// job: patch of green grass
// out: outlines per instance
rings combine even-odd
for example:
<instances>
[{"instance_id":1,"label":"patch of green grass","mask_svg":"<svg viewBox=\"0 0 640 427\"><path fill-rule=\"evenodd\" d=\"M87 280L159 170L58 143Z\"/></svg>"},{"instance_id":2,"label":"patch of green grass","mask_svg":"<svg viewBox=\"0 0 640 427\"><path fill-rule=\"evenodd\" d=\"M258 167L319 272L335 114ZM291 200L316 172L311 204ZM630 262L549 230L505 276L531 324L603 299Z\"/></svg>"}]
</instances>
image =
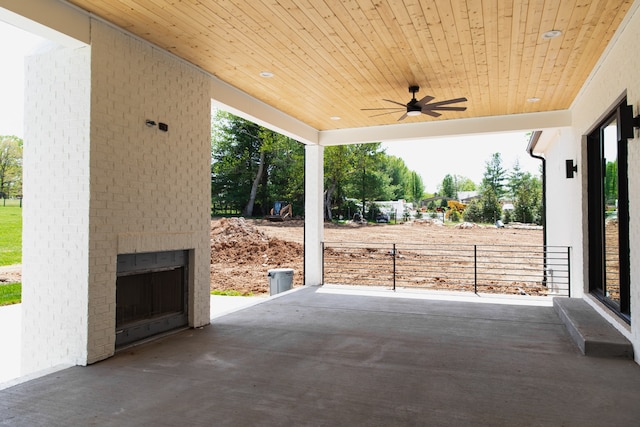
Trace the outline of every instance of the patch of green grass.
<instances>
[{"instance_id":1,"label":"patch of green grass","mask_svg":"<svg viewBox=\"0 0 640 427\"><path fill-rule=\"evenodd\" d=\"M21 303L21 290L22 286L21 283L13 283L9 284L0 285L0 306L15 304Z\"/></svg>"},{"instance_id":2,"label":"patch of green grass","mask_svg":"<svg viewBox=\"0 0 640 427\"><path fill-rule=\"evenodd\" d=\"M22 248L22 209L18 206L3 206L0 199L0 266L17 264L21 264Z\"/></svg>"},{"instance_id":3,"label":"patch of green grass","mask_svg":"<svg viewBox=\"0 0 640 427\"><path fill-rule=\"evenodd\" d=\"M232 296L253 296L253 293L250 292L246 293L242 293L236 290L212 290L214 291L210 291L211 295Z\"/></svg>"}]
</instances>

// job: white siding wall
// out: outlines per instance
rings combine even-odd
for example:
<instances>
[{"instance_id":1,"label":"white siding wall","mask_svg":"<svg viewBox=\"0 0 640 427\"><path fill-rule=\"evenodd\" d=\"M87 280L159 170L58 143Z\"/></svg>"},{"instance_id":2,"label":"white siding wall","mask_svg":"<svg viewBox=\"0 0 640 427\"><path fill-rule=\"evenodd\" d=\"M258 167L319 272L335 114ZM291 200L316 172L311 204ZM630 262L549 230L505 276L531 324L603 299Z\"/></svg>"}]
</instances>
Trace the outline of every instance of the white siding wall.
<instances>
[{"instance_id":1,"label":"white siding wall","mask_svg":"<svg viewBox=\"0 0 640 427\"><path fill-rule=\"evenodd\" d=\"M640 13L637 9L601 64L576 100L572 109L573 135L563 136L546 154L552 169L564 169L564 160L579 154L578 165L584 169L586 161L582 138L614 104L616 100L626 91L628 104L633 105L635 114L640 113L640 22ZM610 318L613 324L626 334L633 342L637 362L640 362L640 158L640 142L637 137L629 142L630 235L632 326L628 328L614 318ZM564 227L571 230L572 246L576 249L575 254L587 243L582 237L587 229L577 230L573 223L578 221L585 226L587 219L584 199L586 195L586 175L579 171L582 191L579 198L574 197L579 192L560 178L550 178L550 204L548 215L556 230L560 230ZM567 203L572 205L568 208L572 215L567 214ZM550 238L554 238L553 233L549 233Z\"/></svg>"}]
</instances>

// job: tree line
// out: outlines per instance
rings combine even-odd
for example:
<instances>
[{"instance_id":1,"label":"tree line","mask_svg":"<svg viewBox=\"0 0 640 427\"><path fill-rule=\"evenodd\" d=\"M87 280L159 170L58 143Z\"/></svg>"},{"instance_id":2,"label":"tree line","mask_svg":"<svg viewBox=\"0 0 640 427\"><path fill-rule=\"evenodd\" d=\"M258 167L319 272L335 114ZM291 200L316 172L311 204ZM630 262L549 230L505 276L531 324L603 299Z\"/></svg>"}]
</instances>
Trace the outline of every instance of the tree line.
<instances>
[{"instance_id":1,"label":"tree line","mask_svg":"<svg viewBox=\"0 0 640 427\"><path fill-rule=\"evenodd\" d=\"M0 199L20 197L22 194L22 164L23 140L13 135L0 136Z\"/></svg>"},{"instance_id":2,"label":"tree line","mask_svg":"<svg viewBox=\"0 0 640 427\"><path fill-rule=\"evenodd\" d=\"M485 170L477 198L471 201L465 208L463 214L465 221L474 222L495 222L500 220L506 223L514 221L528 223L542 224L544 213L542 201L542 182L539 176L523 171L517 161L510 172L503 167L500 153L494 153L489 160L485 162ZM510 202L512 209L504 209L505 202Z\"/></svg>"},{"instance_id":3,"label":"tree line","mask_svg":"<svg viewBox=\"0 0 640 427\"><path fill-rule=\"evenodd\" d=\"M299 142L258 125L223 111L217 111L212 122L212 164L211 168L212 190L212 202L214 206L229 206L239 213L246 216L266 215L275 201L285 201L293 205L294 214L304 212L304 147ZM385 154L380 143L326 147L324 153L324 186L325 218L330 220L338 216L346 217L358 210L364 211L368 200L403 200L419 202L425 192L421 176L408 168L402 159Z\"/></svg>"},{"instance_id":4,"label":"tree line","mask_svg":"<svg viewBox=\"0 0 640 427\"><path fill-rule=\"evenodd\" d=\"M449 217L454 220L461 216L467 221L476 222L515 221L542 224L542 186L540 178L522 170L517 162L509 172L503 166L500 153L494 153L486 163L482 182L477 186L471 179L458 175L446 175L435 195L425 194L423 181L417 172L409 169L402 159L386 154L379 143L344 145L326 147L324 153L324 219L349 218L356 212L366 213L373 219L376 211L367 208L369 202L374 201L403 199L427 210L448 206L447 200L458 200L458 191L476 191L478 196L467 205L459 205ZM284 201L293 205L294 214L302 214L304 207L304 146L296 141L226 112L217 110L212 123L212 206L225 206L244 216L260 216L268 214L275 201ZM512 203L513 209L502 210L506 200ZM420 205L425 198L433 199L425 206Z\"/></svg>"}]
</instances>

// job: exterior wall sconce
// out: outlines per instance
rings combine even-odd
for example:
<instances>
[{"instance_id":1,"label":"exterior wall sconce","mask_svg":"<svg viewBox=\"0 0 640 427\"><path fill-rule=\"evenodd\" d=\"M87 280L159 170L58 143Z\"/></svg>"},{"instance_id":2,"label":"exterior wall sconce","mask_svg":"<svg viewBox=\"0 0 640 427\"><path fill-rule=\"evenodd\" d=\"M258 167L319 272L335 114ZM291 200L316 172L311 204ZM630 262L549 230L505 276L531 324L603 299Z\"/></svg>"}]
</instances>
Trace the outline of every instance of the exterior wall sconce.
<instances>
[{"instance_id":1,"label":"exterior wall sconce","mask_svg":"<svg viewBox=\"0 0 640 427\"><path fill-rule=\"evenodd\" d=\"M574 164L572 159L565 160L566 164L566 179L570 179L574 178L574 173L578 173L577 172L578 167L577 164Z\"/></svg>"},{"instance_id":2,"label":"exterior wall sconce","mask_svg":"<svg viewBox=\"0 0 640 427\"><path fill-rule=\"evenodd\" d=\"M165 123L161 123L163 122L156 123L155 121L148 119L145 122L146 126L150 127L154 127L157 125L159 130L164 132L168 132L168 125Z\"/></svg>"}]
</instances>

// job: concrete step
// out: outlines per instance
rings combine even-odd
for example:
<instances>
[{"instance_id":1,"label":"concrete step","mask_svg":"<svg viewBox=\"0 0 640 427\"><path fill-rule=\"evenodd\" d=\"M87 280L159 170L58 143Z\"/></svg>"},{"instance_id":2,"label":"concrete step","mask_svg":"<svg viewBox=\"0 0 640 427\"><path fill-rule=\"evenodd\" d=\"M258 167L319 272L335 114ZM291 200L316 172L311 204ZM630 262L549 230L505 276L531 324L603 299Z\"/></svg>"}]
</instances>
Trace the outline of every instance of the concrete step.
<instances>
[{"instance_id":1,"label":"concrete step","mask_svg":"<svg viewBox=\"0 0 640 427\"><path fill-rule=\"evenodd\" d=\"M633 359L633 348L631 343L617 330L611 325L586 302L579 298L554 298L553 305L560 318L565 325L571 337L584 355L596 357L620 357Z\"/></svg>"}]
</instances>

